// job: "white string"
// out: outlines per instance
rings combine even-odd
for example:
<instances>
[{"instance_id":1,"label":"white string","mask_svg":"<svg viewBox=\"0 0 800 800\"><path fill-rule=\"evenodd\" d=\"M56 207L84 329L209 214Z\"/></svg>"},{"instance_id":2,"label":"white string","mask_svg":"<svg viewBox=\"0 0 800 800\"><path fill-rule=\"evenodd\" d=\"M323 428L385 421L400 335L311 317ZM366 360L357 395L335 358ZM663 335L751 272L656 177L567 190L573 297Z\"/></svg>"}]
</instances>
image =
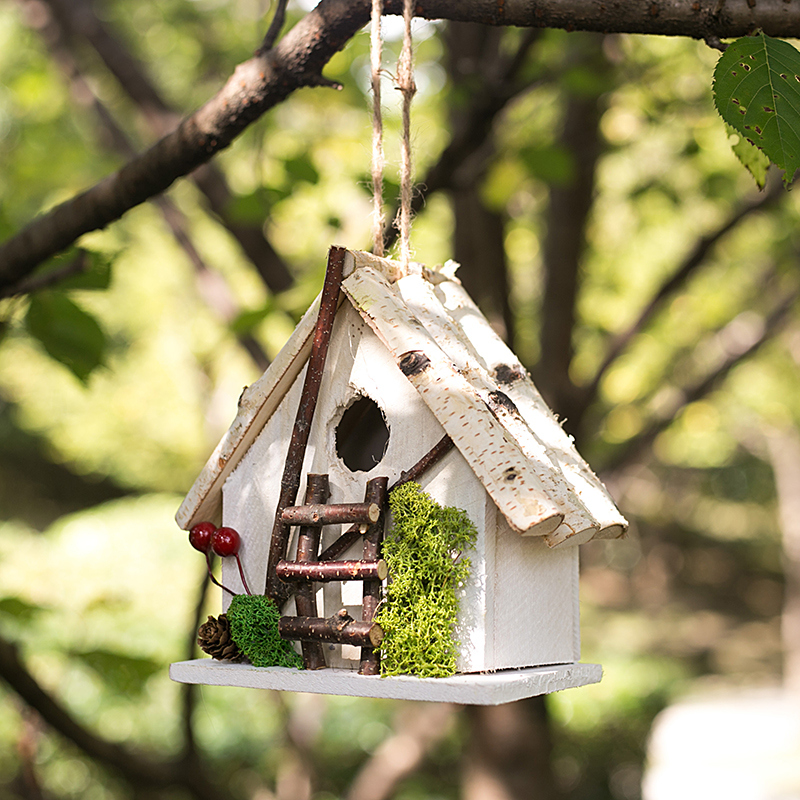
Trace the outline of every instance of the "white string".
<instances>
[{"instance_id":1,"label":"white string","mask_svg":"<svg viewBox=\"0 0 800 800\"><path fill-rule=\"evenodd\" d=\"M413 56L411 30L414 8L414 0L404 0L403 18L404 22L404 32L402 52L398 66L398 87L402 94L401 184L401 191L399 217L400 239L400 259L403 271L407 273L411 255L410 250L411 209L412 191L412 167L410 121L410 107L416 88L413 75Z\"/></svg>"},{"instance_id":2,"label":"white string","mask_svg":"<svg viewBox=\"0 0 800 800\"><path fill-rule=\"evenodd\" d=\"M383 173L385 162L383 147L383 129L381 105L381 73L382 51L381 25L383 9L383 0L372 0L370 50L371 72L371 84L373 97L372 118L373 125L372 136L372 162L371 166L373 199L373 253L381 258L384 254L383 233L385 216L383 206Z\"/></svg>"}]
</instances>

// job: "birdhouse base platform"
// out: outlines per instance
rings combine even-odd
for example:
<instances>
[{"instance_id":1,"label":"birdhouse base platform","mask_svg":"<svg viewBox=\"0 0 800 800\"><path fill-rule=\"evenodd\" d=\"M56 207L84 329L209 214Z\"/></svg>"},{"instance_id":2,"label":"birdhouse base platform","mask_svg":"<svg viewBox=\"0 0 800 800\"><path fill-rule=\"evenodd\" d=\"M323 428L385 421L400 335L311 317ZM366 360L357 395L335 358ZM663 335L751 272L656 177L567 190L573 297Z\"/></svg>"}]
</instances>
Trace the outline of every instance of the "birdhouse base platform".
<instances>
[{"instance_id":1,"label":"birdhouse base platform","mask_svg":"<svg viewBox=\"0 0 800 800\"><path fill-rule=\"evenodd\" d=\"M355 671L336 669L310 671L278 667L258 668L248 664L231 663L205 658L173 663L170 668L170 676L175 682L185 683L325 694L454 703L474 705L495 705L599 682L602 677L602 667L597 664L575 663L499 671L490 673L460 674L447 678L418 678L411 676L387 677L358 675Z\"/></svg>"}]
</instances>

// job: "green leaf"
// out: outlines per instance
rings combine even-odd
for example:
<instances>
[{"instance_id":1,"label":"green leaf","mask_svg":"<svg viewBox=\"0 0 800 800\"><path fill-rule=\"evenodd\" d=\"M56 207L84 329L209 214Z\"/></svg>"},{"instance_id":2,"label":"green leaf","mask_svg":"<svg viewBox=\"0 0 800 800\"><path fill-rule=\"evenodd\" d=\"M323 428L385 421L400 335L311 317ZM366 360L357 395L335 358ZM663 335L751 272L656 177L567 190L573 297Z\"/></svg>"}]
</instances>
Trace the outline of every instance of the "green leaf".
<instances>
[{"instance_id":1,"label":"green leaf","mask_svg":"<svg viewBox=\"0 0 800 800\"><path fill-rule=\"evenodd\" d=\"M763 189L766 183L766 175L771 162L766 155L731 127L726 125L729 134L732 150L744 167L751 173L759 188Z\"/></svg>"},{"instance_id":2,"label":"green leaf","mask_svg":"<svg viewBox=\"0 0 800 800\"><path fill-rule=\"evenodd\" d=\"M70 369L85 384L92 371L102 363L106 345L105 334L96 319L81 308L64 294L54 291L44 291L32 296L26 317L26 325L30 335L39 340L49 355Z\"/></svg>"},{"instance_id":3,"label":"green leaf","mask_svg":"<svg viewBox=\"0 0 800 800\"><path fill-rule=\"evenodd\" d=\"M753 37L744 37L730 44L718 61L714 74L713 90L716 107L723 119L749 142L763 151L770 160L785 171L784 182L790 182L800 165L800 53L789 44L761 33Z\"/></svg>"},{"instance_id":4,"label":"green leaf","mask_svg":"<svg viewBox=\"0 0 800 800\"><path fill-rule=\"evenodd\" d=\"M308 156L300 156L285 160L284 165L290 177L297 182L307 182L311 184L318 183L320 176L318 171L313 164Z\"/></svg>"},{"instance_id":5,"label":"green leaf","mask_svg":"<svg viewBox=\"0 0 800 800\"><path fill-rule=\"evenodd\" d=\"M249 333L268 316L275 310L275 305L270 298L263 307L257 309L253 309L242 311L230 324L230 331L236 335L243 335Z\"/></svg>"},{"instance_id":6,"label":"green leaf","mask_svg":"<svg viewBox=\"0 0 800 800\"><path fill-rule=\"evenodd\" d=\"M527 146L520 149L520 156L529 174L548 183L560 186L569 185L574 179L576 170L574 157L566 148L556 145Z\"/></svg>"},{"instance_id":7,"label":"green leaf","mask_svg":"<svg viewBox=\"0 0 800 800\"><path fill-rule=\"evenodd\" d=\"M46 607L31 603L18 597L12 596L0 598L0 615L11 617L21 622L26 623L30 622L35 617L48 609Z\"/></svg>"},{"instance_id":8,"label":"green leaf","mask_svg":"<svg viewBox=\"0 0 800 800\"><path fill-rule=\"evenodd\" d=\"M261 225L269 214L271 203L283 198L270 197L264 189L260 188L255 191L245 195L236 196L230 201L226 210L229 217L234 221L245 224Z\"/></svg>"},{"instance_id":9,"label":"green leaf","mask_svg":"<svg viewBox=\"0 0 800 800\"><path fill-rule=\"evenodd\" d=\"M96 649L87 651L71 650L70 655L80 660L103 680L111 690L118 694L133 695L141 694L148 680L162 668L161 664L148 658L133 656L113 651L102 649Z\"/></svg>"}]
</instances>

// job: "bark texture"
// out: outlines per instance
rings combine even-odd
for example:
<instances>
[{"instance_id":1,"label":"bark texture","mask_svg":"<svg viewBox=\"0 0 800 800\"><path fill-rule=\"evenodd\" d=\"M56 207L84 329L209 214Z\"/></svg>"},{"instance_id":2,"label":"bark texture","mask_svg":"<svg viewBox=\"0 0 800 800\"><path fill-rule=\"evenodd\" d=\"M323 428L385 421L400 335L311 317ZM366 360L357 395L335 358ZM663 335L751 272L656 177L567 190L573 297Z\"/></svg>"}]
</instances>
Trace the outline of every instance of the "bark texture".
<instances>
[{"instance_id":1,"label":"bark texture","mask_svg":"<svg viewBox=\"0 0 800 800\"><path fill-rule=\"evenodd\" d=\"M66 248L84 233L104 227L132 208L168 188L175 180L192 172L228 146L249 125L297 89L304 86L333 85L321 76L325 65L369 19L370 0L323 0L271 50L257 52L254 57L238 66L221 91L148 150L93 187L48 211L0 246L0 286L13 285L48 258ZM593 0L536 0L418 0L414 11L418 17L489 24L604 32L647 33L717 39L748 34L759 27L772 36L800 37L800 6L781 0L704 0L632 0L604 3ZM401 14L401 0L387 0L384 13Z\"/></svg>"}]
</instances>

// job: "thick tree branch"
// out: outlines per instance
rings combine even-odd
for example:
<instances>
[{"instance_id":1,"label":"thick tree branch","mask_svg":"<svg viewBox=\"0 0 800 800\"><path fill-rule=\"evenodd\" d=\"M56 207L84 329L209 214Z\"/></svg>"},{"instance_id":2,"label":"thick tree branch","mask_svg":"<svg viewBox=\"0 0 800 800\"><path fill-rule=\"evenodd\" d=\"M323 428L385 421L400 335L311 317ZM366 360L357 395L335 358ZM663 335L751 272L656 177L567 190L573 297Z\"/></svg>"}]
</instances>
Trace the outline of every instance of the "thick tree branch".
<instances>
[{"instance_id":1,"label":"thick tree branch","mask_svg":"<svg viewBox=\"0 0 800 800\"><path fill-rule=\"evenodd\" d=\"M238 316L240 309L225 279L206 264L189 234L189 223L182 211L166 196L162 195L152 199L153 204L161 211L162 217L194 268L198 293L209 307L224 323L229 324ZM81 73L70 51L66 46L63 28L57 25L45 25L39 29L48 44L54 59L66 76L75 99L81 105L91 107L97 117L103 135L108 139L114 149L124 157L132 157L136 153L127 135L117 123L113 116L95 94ZM65 270L56 270L41 276L36 275L9 290L0 290L0 296L34 291L72 273ZM251 357L256 367L263 372L269 365L269 359L258 341L250 333L243 333L236 338Z\"/></svg>"},{"instance_id":2,"label":"thick tree branch","mask_svg":"<svg viewBox=\"0 0 800 800\"><path fill-rule=\"evenodd\" d=\"M129 50L127 46L106 23L99 18L91 0L46 0L51 15L30 14L33 26L40 28L45 39L71 53L73 62L79 62L75 51L85 42L91 46L122 89L136 105L155 135L163 137L177 125L182 116L163 96L153 82L145 67ZM193 172L192 179L207 201L209 210L237 241L258 272L267 287L274 292L280 292L292 285L293 279L290 270L266 238L260 225L245 224L232 218L229 212L231 193L224 175L217 167L209 164ZM126 158L136 154L133 150Z\"/></svg>"},{"instance_id":3,"label":"thick tree branch","mask_svg":"<svg viewBox=\"0 0 800 800\"><path fill-rule=\"evenodd\" d=\"M282 39L278 46L241 64L220 92L153 147L92 188L43 215L0 247L0 286L16 282L50 256L62 250L85 232L104 227L138 204L169 187L178 178L199 167L228 146L247 126L298 88L325 83L320 73L325 64L368 21L369 0L324 0ZM800 36L800 8L783 0L729 0L722 4L715 0L660 0L599 3L594 0L577 0L568 4L560 0L503 0L417 0L417 16L502 25L666 34L698 37L744 35L759 26L771 35ZM401 0L386 0L386 13L400 13Z\"/></svg>"}]
</instances>

